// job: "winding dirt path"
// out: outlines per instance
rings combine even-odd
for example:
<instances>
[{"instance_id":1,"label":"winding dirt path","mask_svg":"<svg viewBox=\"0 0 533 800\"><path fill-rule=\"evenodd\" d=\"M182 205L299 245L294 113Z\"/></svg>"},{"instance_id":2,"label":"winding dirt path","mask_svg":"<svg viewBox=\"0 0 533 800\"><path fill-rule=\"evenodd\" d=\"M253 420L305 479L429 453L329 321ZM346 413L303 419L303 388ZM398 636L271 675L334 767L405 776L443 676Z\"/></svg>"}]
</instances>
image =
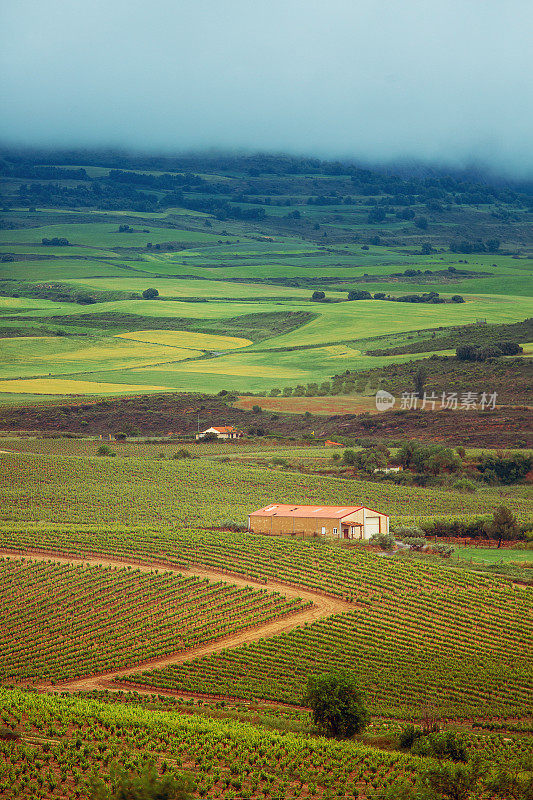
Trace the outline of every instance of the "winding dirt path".
<instances>
[{"instance_id":1,"label":"winding dirt path","mask_svg":"<svg viewBox=\"0 0 533 800\"><path fill-rule=\"evenodd\" d=\"M131 561L96 556L88 557L77 557L54 555L43 553L12 551L0 547L0 556L16 560L39 561L50 561L61 564L101 566L122 569L129 566L142 572L160 571L209 579L214 582L222 581L241 587L248 587L279 592L289 598L298 598L312 602L312 606L279 619L223 637L217 640L166 656L141 662L135 666L54 684L38 684L40 691L61 692L72 692L101 690L122 691L127 690L148 694L160 693L157 687L146 689L130 684L118 685L110 682L148 669L165 667L186 662L193 658L209 655L227 649L292 630L296 627L348 611L353 611L356 605L303 588L296 588L283 583L269 580L266 584L246 578L234 577L218 571L195 567L186 569L158 564L141 564ZM177 696L192 696L196 693L178 692L160 692Z\"/></svg>"}]
</instances>

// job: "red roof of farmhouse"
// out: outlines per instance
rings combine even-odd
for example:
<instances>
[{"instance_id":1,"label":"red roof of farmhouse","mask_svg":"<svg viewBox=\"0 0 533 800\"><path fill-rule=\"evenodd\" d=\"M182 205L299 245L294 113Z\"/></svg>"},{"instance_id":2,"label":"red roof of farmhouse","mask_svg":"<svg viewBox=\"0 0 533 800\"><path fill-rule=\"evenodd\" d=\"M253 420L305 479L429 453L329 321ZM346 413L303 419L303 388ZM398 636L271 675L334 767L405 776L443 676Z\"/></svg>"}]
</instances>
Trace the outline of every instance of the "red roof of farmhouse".
<instances>
[{"instance_id":1,"label":"red roof of farmhouse","mask_svg":"<svg viewBox=\"0 0 533 800\"><path fill-rule=\"evenodd\" d=\"M212 426L212 430L219 432L217 433L236 432L237 429L232 426L228 426L218 427Z\"/></svg>"},{"instance_id":2,"label":"red roof of farmhouse","mask_svg":"<svg viewBox=\"0 0 533 800\"><path fill-rule=\"evenodd\" d=\"M320 518L342 518L362 508L361 506L301 506L277 504L272 504L268 506L251 513L250 516L274 516L276 515L294 517L311 517L315 515Z\"/></svg>"}]
</instances>

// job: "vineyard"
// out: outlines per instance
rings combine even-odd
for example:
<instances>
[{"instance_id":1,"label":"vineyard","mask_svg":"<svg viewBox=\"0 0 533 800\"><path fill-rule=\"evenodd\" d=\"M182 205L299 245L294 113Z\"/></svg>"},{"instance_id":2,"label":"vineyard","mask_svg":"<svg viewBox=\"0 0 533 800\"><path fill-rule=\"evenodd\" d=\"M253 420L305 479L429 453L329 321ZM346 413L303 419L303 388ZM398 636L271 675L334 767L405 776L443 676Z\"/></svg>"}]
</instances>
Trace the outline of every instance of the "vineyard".
<instances>
[{"instance_id":1,"label":"vineyard","mask_svg":"<svg viewBox=\"0 0 533 800\"><path fill-rule=\"evenodd\" d=\"M248 800L255 797L288 800L310 796L326 800L358 797L362 800L373 796L377 788L394 788L400 781L413 786L419 773L433 761L398 752L387 752L355 742L339 742L290 734L276 734L242 723L221 721L87 699L70 699L0 690L0 711L3 721L19 730L18 740L0 743L4 767L0 780L0 796L7 798L62 800L67 797L87 800L93 780L98 777L108 781L117 763L128 771L138 773L148 764L153 764L160 773L187 771L193 776L196 797ZM467 738L469 750L478 753L487 765L486 772L499 764L520 767L528 756L528 739L521 735L512 736L470 734ZM491 800L493 796L485 791L480 797Z\"/></svg>"},{"instance_id":2,"label":"vineyard","mask_svg":"<svg viewBox=\"0 0 533 800\"><path fill-rule=\"evenodd\" d=\"M439 585L454 587L464 584L478 588L481 604L484 591L509 592L509 587L495 580L453 569L446 560L438 563L412 558L408 554L380 557L360 547L346 547L340 542L282 537L270 537L246 533L191 528L135 527L110 526L106 528L91 526L64 526L38 523L33 525L6 525L0 528L0 547L18 552L34 551L78 557L101 555L110 558L172 566L184 570L197 566L266 583L270 580L321 592L351 602L366 603L369 586L376 587L370 591L404 591L408 586L415 595L420 581L439 590ZM512 591L510 598L522 597Z\"/></svg>"},{"instance_id":3,"label":"vineyard","mask_svg":"<svg viewBox=\"0 0 533 800\"><path fill-rule=\"evenodd\" d=\"M351 612L300 627L288 633L200 659L129 677L130 683L173 691L195 691L245 698L260 698L300 704L307 674L337 666L348 667L359 675L375 714L410 718L425 700L431 699L449 717L518 716L528 713L533 685L527 661L531 648L531 601L527 590L456 569L405 557L383 557L327 542L251 536L247 534L193 530L85 530L39 527L32 530L3 530L0 541L4 547L23 551L32 548L78 556L101 554L127 559L160 560L186 571L188 566L200 565L260 581L286 582L347 600L354 606Z\"/></svg>"},{"instance_id":4,"label":"vineyard","mask_svg":"<svg viewBox=\"0 0 533 800\"><path fill-rule=\"evenodd\" d=\"M163 524L197 526L219 525L230 517L244 525L247 513L274 500L280 503L342 504L353 501L371 508L382 509L391 516L391 521L486 514L502 500L498 490L490 488L473 495L440 489L408 487L320 476L309 476L201 459L177 461L130 458L86 458L7 453L0 455L2 470L0 485L2 500L0 520L29 522L39 520L44 522L106 525L113 523L159 525ZM505 502L522 520L528 517L529 503L524 497L505 494Z\"/></svg>"},{"instance_id":5,"label":"vineyard","mask_svg":"<svg viewBox=\"0 0 533 800\"><path fill-rule=\"evenodd\" d=\"M425 701L435 705L444 717L505 717L529 714L533 689L529 659L533 643L531 635L531 602L526 592L445 569L431 571L412 565L368 557L353 558L351 594L356 610L292 630L274 638L160 670L129 676L131 683L167 690L196 690L222 695L273 700L301 704L308 675L346 668L357 675L374 714L405 718L413 716ZM491 597L490 608L486 602L487 592Z\"/></svg>"},{"instance_id":6,"label":"vineyard","mask_svg":"<svg viewBox=\"0 0 533 800\"><path fill-rule=\"evenodd\" d=\"M0 611L2 622L0 633L0 681L66 680L130 666L215 640L237 631L281 617L304 607L300 601L246 587L238 588L227 583L212 583L203 579L156 572L142 573L136 570L0 560Z\"/></svg>"}]
</instances>

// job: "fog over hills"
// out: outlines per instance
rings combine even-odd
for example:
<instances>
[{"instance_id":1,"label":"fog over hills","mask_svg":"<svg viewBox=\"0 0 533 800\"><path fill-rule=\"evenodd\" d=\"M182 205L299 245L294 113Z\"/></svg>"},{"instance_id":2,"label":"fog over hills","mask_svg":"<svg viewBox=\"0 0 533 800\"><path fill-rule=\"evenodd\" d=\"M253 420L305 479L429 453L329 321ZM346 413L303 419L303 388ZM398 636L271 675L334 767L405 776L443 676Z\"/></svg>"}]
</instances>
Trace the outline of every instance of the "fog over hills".
<instances>
[{"instance_id":1,"label":"fog over hills","mask_svg":"<svg viewBox=\"0 0 533 800\"><path fill-rule=\"evenodd\" d=\"M261 0L252 4L246 0L157 0L149 5L138 0L103 2L20 0L3 8L0 68L3 78L0 97L4 114L0 137L5 144L64 147L105 146L172 152L208 148L280 151L384 163L413 160L459 167L481 164L517 178L533 174L530 30L533 22L533 8L528 0L497 1L409 0L397 4L380 0Z\"/></svg>"}]
</instances>

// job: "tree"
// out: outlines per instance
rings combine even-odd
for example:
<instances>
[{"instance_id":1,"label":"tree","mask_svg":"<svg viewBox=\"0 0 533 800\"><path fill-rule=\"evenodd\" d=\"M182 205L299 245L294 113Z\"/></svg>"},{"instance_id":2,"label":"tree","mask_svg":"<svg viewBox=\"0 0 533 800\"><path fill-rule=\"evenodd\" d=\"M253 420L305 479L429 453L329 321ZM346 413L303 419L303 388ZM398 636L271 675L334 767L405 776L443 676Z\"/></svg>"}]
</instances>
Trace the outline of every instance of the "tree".
<instances>
[{"instance_id":1,"label":"tree","mask_svg":"<svg viewBox=\"0 0 533 800\"><path fill-rule=\"evenodd\" d=\"M526 455L521 453L515 453L507 458L502 455L482 455L477 469L482 473L483 481L492 482L494 475L500 483L509 485L524 479L533 466L533 456Z\"/></svg>"},{"instance_id":2,"label":"tree","mask_svg":"<svg viewBox=\"0 0 533 800\"><path fill-rule=\"evenodd\" d=\"M315 301L321 301L325 300L325 293L322 291L315 290L312 295L312 300Z\"/></svg>"},{"instance_id":3,"label":"tree","mask_svg":"<svg viewBox=\"0 0 533 800\"><path fill-rule=\"evenodd\" d=\"M494 795L511 800L533 800L533 771L532 766L531 762L523 765L524 771L512 771L499 766L488 778L485 783L486 788Z\"/></svg>"},{"instance_id":4,"label":"tree","mask_svg":"<svg viewBox=\"0 0 533 800\"><path fill-rule=\"evenodd\" d=\"M341 738L350 738L364 729L370 721L370 716L364 705L364 695L359 688L356 677L349 673L341 671L317 676L310 676L304 703L311 707L315 724L323 735Z\"/></svg>"},{"instance_id":5,"label":"tree","mask_svg":"<svg viewBox=\"0 0 533 800\"><path fill-rule=\"evenodd\" d=\"M424 393L424 388L427 376L427 372L423 367L419 367L416 371L414 377L414 386L415 394L421 399Z\"/></svg>"},{"instance_id":6,"label":"tree","mask_svg":"<svg viewBox=\"0 0 533 800\"><path fill-rule=\"evenodd\" d=\"M422 230L426 230L428 226L428 221L426 217L417 217L414 222L415 226Z\"/></svg>"},{"instance_id":7,"label":"tree","mask_svg":"<svg viewBox=\"0 0 533 800\"><path fill-rule=\"evenodd\" d=\"M153 767L148 766L140 775L130 776L123 772L116 772L112 777L110 787L100 780L96 780L93 784L91 792L91 800L192 800L193 783L190 777L182 774L166 775L161 778Z\"/></svg>"},{"instance_id":8,"label":"tree","mask_svg":"<svg viewBox=\"0 0 533 800\"><path fill-rule=\"evenodd\" d=\"M148 288L142 292L142 297L147 300L154 299L158 297L159 293L157 289L153 288Z\"/></svg>"},{"instance_id":9,"label":"tree","mask_svg":"<svg viewBox=\"0 0 533 800\"><path fill-rule=\"evenodd\" d=\"M75 295L75 299L78 304L94 304L96 301L93 296L86 292L79 292Z\"/></svg>"},{"instance_id":10,"label":"tree","mask_svg":"<svg viewBox=\"0 0 533 800\"><path fill-rule=\"evenodd\" d=\"M353 290L348 293L348 300L351 301L357 300L372 299L372 296L370 292L365 290Z\"/></svg>"},{"instance_id":11,"label":"tree","mask_svg":"<svg viewBox=\"0 0 533 800\"><path fill-rule=\"evenodd\" d=\"M518 538L519 530L516 516L505 506L501 506L493 512L493 519L485 524L485 530L489 537L494 539L498 539L498 548L500 548L503 540L508 541Z\"/></svg>"}]
</instances>

